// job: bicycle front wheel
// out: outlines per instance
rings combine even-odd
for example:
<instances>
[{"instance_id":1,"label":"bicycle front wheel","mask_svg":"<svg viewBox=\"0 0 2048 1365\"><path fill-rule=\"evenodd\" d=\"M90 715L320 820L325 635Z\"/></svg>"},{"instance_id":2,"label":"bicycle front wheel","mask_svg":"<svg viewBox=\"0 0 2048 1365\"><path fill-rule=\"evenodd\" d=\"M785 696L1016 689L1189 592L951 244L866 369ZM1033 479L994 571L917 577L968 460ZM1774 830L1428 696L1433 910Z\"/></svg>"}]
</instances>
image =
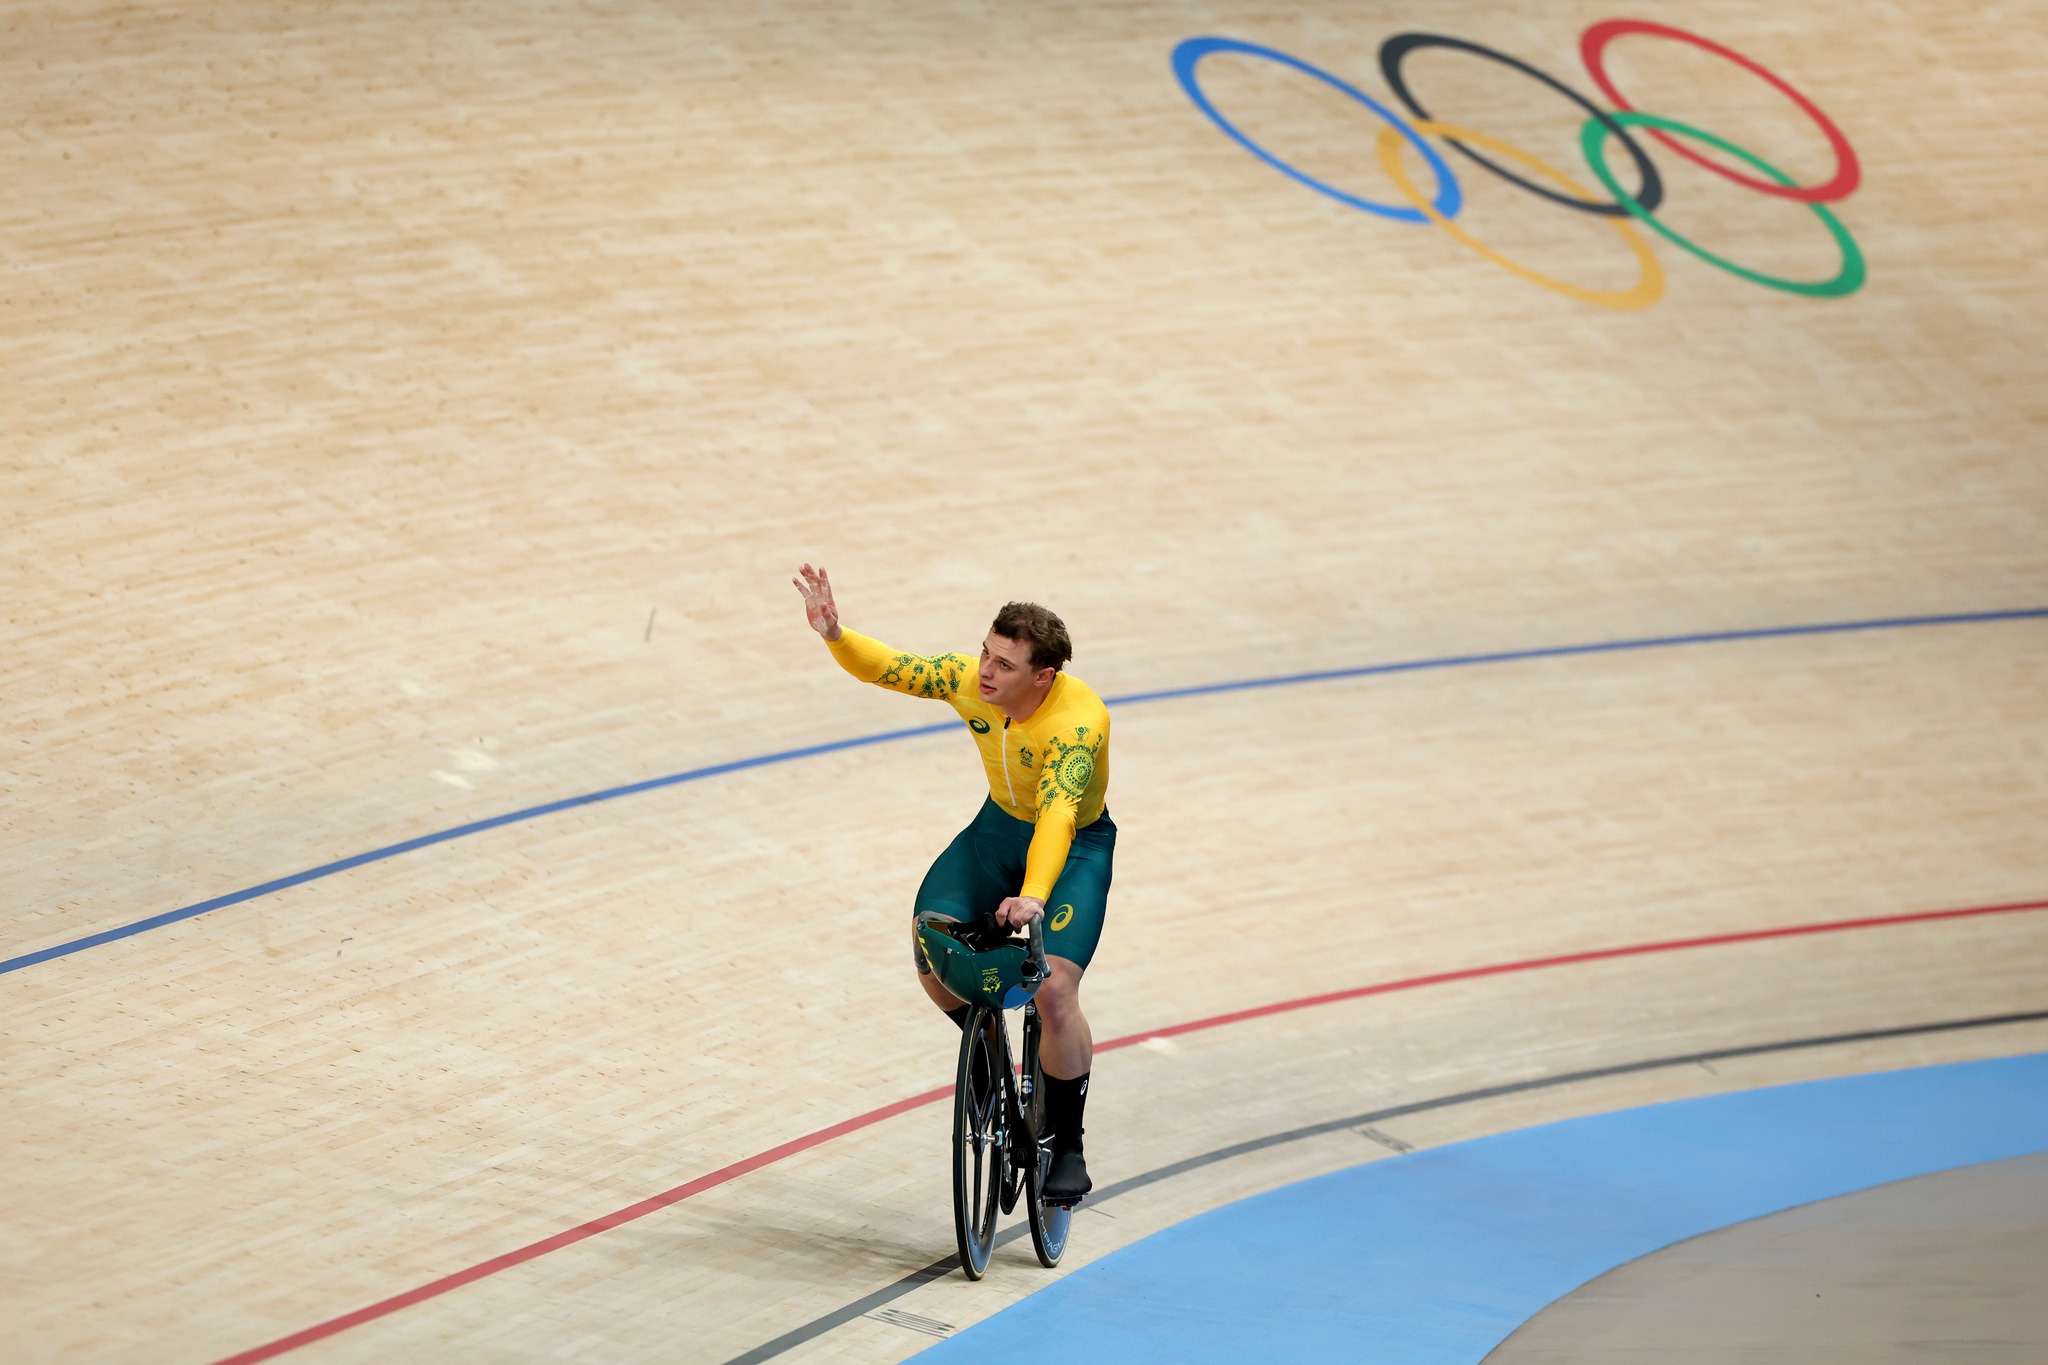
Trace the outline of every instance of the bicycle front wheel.
<instances>
[{"instance_id":1,"label":"bicycle front wheel","mask_svg":"<svg viewBox=\"0 0 2048 1365\"><path fill-rule=\"evenodd\" d=\"M976 1005L962 1034L954 1101L953 1146L953 1185L956 1238L962 1269L970 1280L979 1280L987 1268L993 1244L998 1202L1007 1165L1006 1133L1002 1112L1002 1067L989 1032L992 1019L998 1027L1001 1021L985 1008Z\"/></svg>"}]
</instances>

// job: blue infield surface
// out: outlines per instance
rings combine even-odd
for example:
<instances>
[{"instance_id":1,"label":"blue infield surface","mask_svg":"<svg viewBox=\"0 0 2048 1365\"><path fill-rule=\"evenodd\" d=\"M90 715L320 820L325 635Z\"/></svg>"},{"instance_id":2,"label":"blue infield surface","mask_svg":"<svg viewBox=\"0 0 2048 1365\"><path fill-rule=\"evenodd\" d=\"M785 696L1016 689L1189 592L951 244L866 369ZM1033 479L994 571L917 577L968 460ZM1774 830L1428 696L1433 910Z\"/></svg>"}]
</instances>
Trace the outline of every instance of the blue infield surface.
<instances>
[{"instance_id":1,"label":"blue infield surface","mask_svg":"<svg viewBox=\"0 0 2048 1365\"><path fill-rule=\"evenodd\" d=\"M1891 1181L2048 1150L2048 1053L1818 1081L1683 1101L1561 1122L1386 1159L1278 1190L1194 1218L1102 1259L919 1355L920 1362L1244 1362L1359 1360L1385 1365L1472 1365L1543 1307L1620 1264L1717 1228Z\"/></svg>"}]
</instances>

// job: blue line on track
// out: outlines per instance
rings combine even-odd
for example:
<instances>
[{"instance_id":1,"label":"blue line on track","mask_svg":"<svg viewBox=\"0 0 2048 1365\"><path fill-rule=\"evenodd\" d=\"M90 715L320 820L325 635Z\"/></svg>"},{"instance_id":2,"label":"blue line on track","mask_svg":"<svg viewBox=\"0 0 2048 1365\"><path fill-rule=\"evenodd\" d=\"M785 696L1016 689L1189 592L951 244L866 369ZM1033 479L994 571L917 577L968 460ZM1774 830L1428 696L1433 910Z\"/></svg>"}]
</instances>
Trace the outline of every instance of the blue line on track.
<instances>
[{"instance_id":1,"label":"blue line on track","mask_svg":"<svg viewBox=\"0 0 2048 1365\"><path fill-rule=\"evenodd\" d=\"M153 930L372 863L489 830L585 806L748 769L951 731L951 722L872 734L766 754L689 770L549 802L405 840L81 938L1 961L1 975ZM1105 699L1113 707L1261 689L1490 664L1776 638L2048 618L2048 606L1997 611L1877 619L1666 636L1445 657L1283 675L1129 694Z\"/></svg>"}]
</instances>

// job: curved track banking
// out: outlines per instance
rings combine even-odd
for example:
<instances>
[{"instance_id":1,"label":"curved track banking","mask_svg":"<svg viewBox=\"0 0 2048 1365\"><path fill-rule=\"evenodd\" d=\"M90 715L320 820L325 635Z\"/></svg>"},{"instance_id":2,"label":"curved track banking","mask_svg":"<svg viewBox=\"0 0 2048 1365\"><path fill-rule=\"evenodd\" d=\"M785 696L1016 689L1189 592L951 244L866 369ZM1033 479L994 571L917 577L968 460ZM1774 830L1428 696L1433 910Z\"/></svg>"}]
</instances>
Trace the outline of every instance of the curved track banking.
<instances>
[{"instance_id":1,"label":"curved track banking","mask_svg":"<svg viewBox=\"0 0 2048 1365\"><path fill-rule=\"evenodd\" d=\"M217 1361L214 1365L253 1365L376 1320L652 1214L749 1173L951 1095L949 1085L904 1098L753 1155L611 1213L356 1310ZM1134 1033L1097 1044L1098 1053L1302 1009L1447 983L1593 962L1778 939L2047 910L2048 899L1995 905L1919 911L1627 945L1457 969L1290 1000ZM1438 1101L1426 1101L1223 1149L1221 1155L1199 1158L1109 1187L1100 1198L1243 1152L1348 1125L1555 1084L1703 1060L1941 1030L1968 1028L2048 1017L2046 1012L2013 1014L1742 1048L1677 1059L1641 1062L1476 1091ZM902 1293L938 1273L928 1266L900 1283ZM771 1343L740 1359L766 1359L757 1351L784 1350L798 1343L792 1339L782 1346Z\"/></svg>"},{"instance_id":2,"label":"curved track banking","mask_svg":"<svg viewBox=\"0 0 2048 1365\"><path fill-rule=\"evenodd\" d=\"M161 928L346 871L472 835L574 809L740 771L950 731L951 722L874 733L715 764L552 801L415 837L104 931L0 961L1 975ZM1114 707L1229 693L1423 671L1697 645L1886 630L2048 619L2048 606L1968 613L1882 618L1652 637L1451 656L1272 676L1126 694L1106 699Z\"/></svg>"},{"instance_id":3,"label":"curved track banking","mask_svg":"<svg viewBox=\"0 0 2048 1365\"><path fill-rule=\"evenodd\" d=\"M1111 1199L1238 1157L1331 1133L1498 1098L1658 1070L1790 1052L1963 1031L2048 1020L2048 1009L1780 1040L1631 1061L1453 1093L1289 1129L1220 1147L1116 1182L1091 1195L1088 1203L1097 1207ZM895 1282L726 1361L726 1365L758 1365L894 1301L959 1268L957 1254L929 1264ZM1017 1223L997 1234L997 1245L1009 1245L1026 1234L1026 1226Z\"/></svg>"},{"instance_id":4,"label":"curved track banking","mask_svg":"<svg viewBox=\"0 0 2048 1365\"><path fill-rule=\"evenodd\" d=\"M919 1353L923 1365L1036 1365L1051 1338L1072 1358L1169 1365L1236 1365L1249 1358L1303 1365L1369 1356L1410 1365L1479 1365L1534 1317L1621 1267L1767 1218L1946 1172L2048 1155L2048 1052L2030 1048L2015 1054L1820 1076L1609 1108L1409 1150L1396 1160L1369 1160L1241 1198L1111 1251ZM1869 1314L1888 1297L1881 1283L1858 1293L1837 1281L1823 1304L1805 1296L1813 1267L1776 1241L1746 1264L1761 1280L1789 1288L1790 1312L1771 1313L1757 1288L1723 1307L1763 1340L1717 1348L1685 1308L1665 1314L1648 1342L1620 1345L1608 1334L1575 1333L1562 1352L1531 1355L1540 1363L1655 1359L1696 1365L1733 1360L1840 1360L1898 1365L1928 1358L1969 1359L1990 1346L1996 1359L2039 1361L2038 1315L1994 1301L2000 1277L2036 1298L2040 1276L2012 1263L2031 1259L1979 1202L1974 1238L1965 1230L1938 1260L1926 1255L1938 1217L1907 1233L1920 1253L1901 1279L1969 1300L1954 1336L1924 1337L1925 1316L1911 1315L1860 1341L1844 1319ZM2035 1200L2017 1190L2006 1211L2024 1228Z\"/></svg>"}]
</instances>

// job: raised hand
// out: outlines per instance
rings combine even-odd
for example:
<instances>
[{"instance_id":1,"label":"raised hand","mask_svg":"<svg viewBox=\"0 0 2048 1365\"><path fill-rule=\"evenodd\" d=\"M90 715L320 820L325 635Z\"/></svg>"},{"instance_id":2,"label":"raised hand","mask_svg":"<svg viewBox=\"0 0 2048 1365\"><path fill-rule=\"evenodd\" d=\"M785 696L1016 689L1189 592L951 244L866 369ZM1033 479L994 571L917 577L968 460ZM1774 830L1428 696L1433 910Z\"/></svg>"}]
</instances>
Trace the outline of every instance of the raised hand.
<instances>
[{"instance_id":1,"label":"raised hand","mask_svg":"<svg viewBox=\"0 0 2048 1365\"><path fill-rule=\"evenodd\" d=\"M828 575L822 567L816 568L806 562L799 569L798 576L792 580L803 596L807 619L811 627L828 642L836 642L842 635L837 609Z\"/></svg>"}]
</instances>

